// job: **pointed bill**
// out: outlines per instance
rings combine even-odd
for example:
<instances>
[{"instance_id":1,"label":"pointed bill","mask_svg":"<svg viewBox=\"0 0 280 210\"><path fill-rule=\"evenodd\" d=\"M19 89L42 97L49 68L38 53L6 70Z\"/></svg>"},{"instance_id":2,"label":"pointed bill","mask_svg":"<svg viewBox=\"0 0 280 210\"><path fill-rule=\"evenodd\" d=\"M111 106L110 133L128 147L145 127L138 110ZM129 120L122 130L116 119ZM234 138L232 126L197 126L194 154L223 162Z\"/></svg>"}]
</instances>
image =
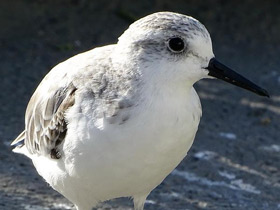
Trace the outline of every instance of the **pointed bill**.
<instances>
[{"instance_id":1,"label":"pointed bill","mask_svg":"<svg viewBox=\"0 0 280 210\"><path fill-rule=\"evenodd\" d=\"M259 95L269 97L269 96L268 92L264 89L258 86L244 77L239 74L231 69L224 65L214 58L212 58L209 62L209 64L207 68L206 69L210 72L207 74L216 78L220 79L232 84L248 90L253 92Z\"/></svg>"}]
</instances>

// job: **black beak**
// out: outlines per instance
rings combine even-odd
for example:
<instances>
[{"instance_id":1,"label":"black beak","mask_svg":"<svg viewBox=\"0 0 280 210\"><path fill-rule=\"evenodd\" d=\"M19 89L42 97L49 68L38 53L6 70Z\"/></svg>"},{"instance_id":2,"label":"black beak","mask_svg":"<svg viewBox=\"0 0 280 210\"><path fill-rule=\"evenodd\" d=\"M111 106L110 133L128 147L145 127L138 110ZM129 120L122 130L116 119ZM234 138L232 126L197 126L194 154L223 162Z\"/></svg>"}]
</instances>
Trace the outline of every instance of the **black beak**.
<instances>
[{"instance_id":1,"label":"black beak","mask_svg":"<svg viewBox=\"0 0 280 210\"><path fill-rule=\"evenodd\" d=\"M268 92L250 81L234 71L229 68L218 61L214 58L212 58L209 62L209 64L207 68L205 68L209 70L208 76L209 75L225 81L232 84L248 90L253 92L259 95L269 97L269 96Z\"/></svg>"}]
</instances>

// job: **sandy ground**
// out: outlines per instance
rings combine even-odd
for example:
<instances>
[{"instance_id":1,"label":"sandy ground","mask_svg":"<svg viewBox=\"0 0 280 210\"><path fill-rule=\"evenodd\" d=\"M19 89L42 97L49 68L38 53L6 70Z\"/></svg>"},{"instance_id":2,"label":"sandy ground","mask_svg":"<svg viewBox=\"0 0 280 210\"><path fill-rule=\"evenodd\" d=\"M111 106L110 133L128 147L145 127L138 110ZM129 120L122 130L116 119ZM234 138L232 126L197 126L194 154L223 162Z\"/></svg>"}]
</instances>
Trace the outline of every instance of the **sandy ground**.
<instances>
[{"instance_id":1,"label":"sandy ground","mask_svg":"<svg viewBox=\"0 0 280 210\"><path fill-rule=\"evenodd\" d=\"M145 209L245 209L249 210L262 209L280 209L280 144L278 135L280 124L280 73L279 69L280 41L280 1L195 1L157 0L147 1L101 1L73 0L69 1L17 0L10 1L2 0L0 4L0 126L0 210L24 209L28 210L73 209L72 204L49 187L37 173L29 160L21 155L13 154L8 144L24 128L24 114L27 103L35 88L43 77L53 66L71 56L97 46L116 42L118 37L132 21L153 12L169 10L194 16L205 24L212 36L214 51L217 58L245 75L270 91L271 98L263 98L220 81L208 80L200 81L196 86L202 102L203 114L195 142L188 155L170 176L150 194ZM128 199L118 199L101 205L97 209L132 209L132 202Z\"/></svg>"}]
</instances>

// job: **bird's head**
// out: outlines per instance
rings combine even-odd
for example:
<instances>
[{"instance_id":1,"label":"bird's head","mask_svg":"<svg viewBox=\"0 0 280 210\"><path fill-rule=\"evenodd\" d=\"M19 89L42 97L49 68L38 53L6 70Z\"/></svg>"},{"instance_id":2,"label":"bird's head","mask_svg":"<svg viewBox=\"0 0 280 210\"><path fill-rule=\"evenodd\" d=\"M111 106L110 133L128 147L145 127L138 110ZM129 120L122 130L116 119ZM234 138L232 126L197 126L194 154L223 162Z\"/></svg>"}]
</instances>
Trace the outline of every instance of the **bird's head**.
<instances>
[{"instance_id":1,"label":"bird's head","mask_svg":"<svg viewBox=\"0 0 280 210\"><path fill-rule=\"evenodd\" d=\"M204 78L218 78L237 86L244 88L263 96L268 96L268 92L259 87L245 78L219 62L213 54L211 38L206 28L197 20L189 16L170 12L159 12L147 16L133 23L124 33L119 39L118 48L130 56L126 56L130 62L142 69L143 73L149 77L153 77L167 83L187 84L192 85L197 81Z\"/></svg>"}]
</instances>

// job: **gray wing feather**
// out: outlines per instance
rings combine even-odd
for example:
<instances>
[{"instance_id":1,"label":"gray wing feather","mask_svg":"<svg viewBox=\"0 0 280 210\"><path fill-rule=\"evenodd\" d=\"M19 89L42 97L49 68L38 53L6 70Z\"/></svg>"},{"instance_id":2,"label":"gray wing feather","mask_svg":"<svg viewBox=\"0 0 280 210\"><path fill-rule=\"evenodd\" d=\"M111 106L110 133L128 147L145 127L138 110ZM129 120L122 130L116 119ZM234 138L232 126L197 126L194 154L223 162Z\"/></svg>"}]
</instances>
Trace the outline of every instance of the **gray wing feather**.
<instances>
[{"instance_id":1,"label":"gray wing feather","mask_svg":"<svg viewBox=\"0 0 280 210\"><path fill-rule=\"evenodd\" d=\"M13 141L11 145L15 145L22 140L25 139L24 143L31 154L38 154L51 155L52 158L59 158L57 147L64 139L67 131L67 123L64 116L67 109L74 105L75 99L75 93L76 89L72 83L71 83L65 87L61 87L55 91L46 98L39 95L40 91L36 91L32 97L28 105L26 113L26 129Z\"/></svg>"},{"instance_id":2,"label":"gray wing feather","mask_svg":"<svg viewBox=\"0 0 280 210\"><path fill-rule=\"evenodd\" d=\"M105 82L108 80L101 79L106 72L111 62L110 56L116 45L106 46L107 47L97 48L92 50L75 56L59 64L50 71L44 78L31 98L26 111L25 120L25 130L11 143L17 147L20 143L25 145L30 154L50 155L52 157L57 157L56 154L60 144L64 139L67 132L67 123L65 117L65 113L75 102L75 92L77 88L82 90L83 87L88 87L90 92L96 93L99 97L103 97L103 100L109 100L108 98L112 96L107 94L107 98L104 97L107 88L111 88L112 92L116 93L119 88L117 87L110 86ZM103 110L95 111L97 117L101 111L103 114ZM108 63L108 65L104 67L104 63Z\"/></svg>"}]
</instances>

